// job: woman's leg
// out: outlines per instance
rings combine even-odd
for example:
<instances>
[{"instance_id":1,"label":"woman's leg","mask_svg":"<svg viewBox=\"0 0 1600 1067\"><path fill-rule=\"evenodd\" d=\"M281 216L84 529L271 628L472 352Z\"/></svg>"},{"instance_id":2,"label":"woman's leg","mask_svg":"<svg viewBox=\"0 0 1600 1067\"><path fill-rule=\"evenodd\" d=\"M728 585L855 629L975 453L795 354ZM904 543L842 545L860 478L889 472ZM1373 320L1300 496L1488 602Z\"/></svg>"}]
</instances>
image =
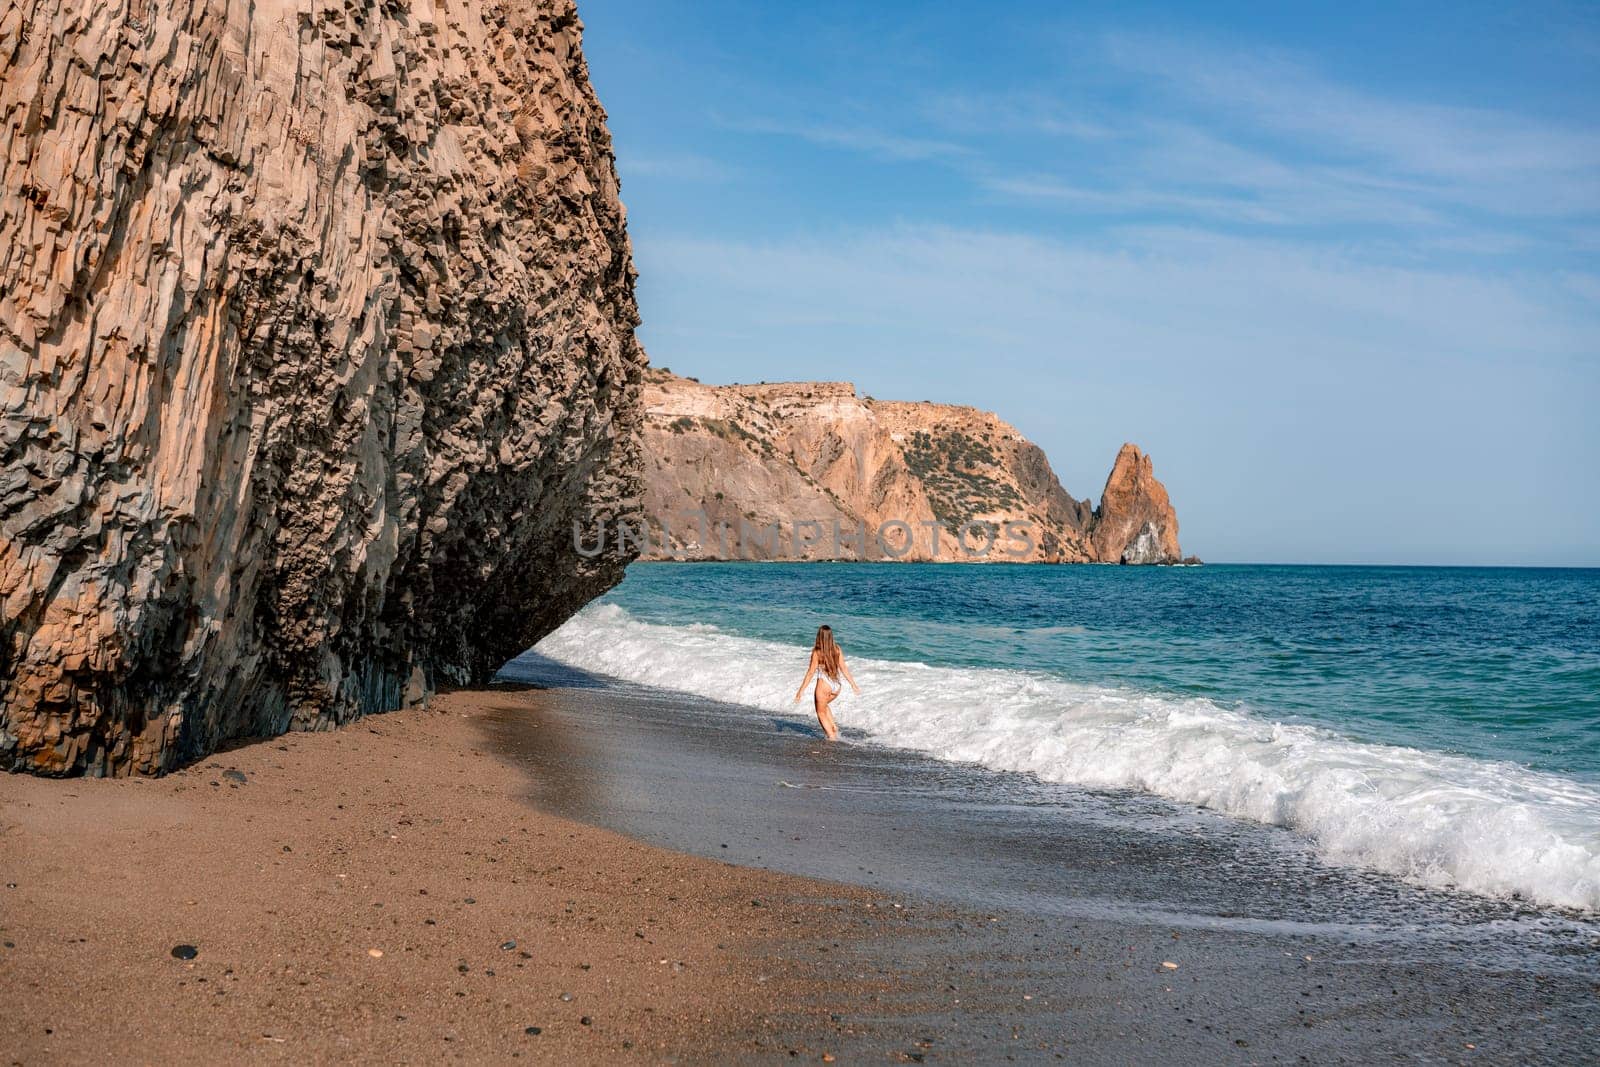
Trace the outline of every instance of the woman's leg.
<instances>
[{"instance_id":1,"label":"woman's leg","mask_svg":"<svg viewBox=\"0 0 1600 1067\"><path fill-rule=\"evenodd\" d=\"M829 740L838 740L838 730L834 722L829 706L837 694L823 681L819 679L815 687L814 693L815 709L819 722Z\"/></svg>"}]
</instances>

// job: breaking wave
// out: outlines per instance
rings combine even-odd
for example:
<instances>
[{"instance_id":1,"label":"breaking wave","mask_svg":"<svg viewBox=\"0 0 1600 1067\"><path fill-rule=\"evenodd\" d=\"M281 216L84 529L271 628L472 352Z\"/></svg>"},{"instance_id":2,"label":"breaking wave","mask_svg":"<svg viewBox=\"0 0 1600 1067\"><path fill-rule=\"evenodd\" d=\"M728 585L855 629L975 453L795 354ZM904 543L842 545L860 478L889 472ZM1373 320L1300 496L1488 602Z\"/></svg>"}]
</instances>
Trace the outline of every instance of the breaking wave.
<instances>
[{"instance_id":1,"label":"breaking wave","mask_svg":"<svg viewBox=\"0 0 1600 1067\"><path fill-rule=\"evenodd\" d=\"M863 731L874 742L1077 786L1136 789L1308 835L1326 861L1378 869L1418 883L1569 908L1600 910L1600 789L1514 764L1358 741L1309 725L1283 723L1207 700L1077 684L1030 671L953 667L853 658L851 667L865 693L858 699L847 692L835 708L841 727ZM706 626L671 626L642 622L611 603L587 607L537 646L535 651L570 667L652 687L679 691L810 720L809 704L792 704L807 650L723 633Z\"/></svg>"}]
</instances>

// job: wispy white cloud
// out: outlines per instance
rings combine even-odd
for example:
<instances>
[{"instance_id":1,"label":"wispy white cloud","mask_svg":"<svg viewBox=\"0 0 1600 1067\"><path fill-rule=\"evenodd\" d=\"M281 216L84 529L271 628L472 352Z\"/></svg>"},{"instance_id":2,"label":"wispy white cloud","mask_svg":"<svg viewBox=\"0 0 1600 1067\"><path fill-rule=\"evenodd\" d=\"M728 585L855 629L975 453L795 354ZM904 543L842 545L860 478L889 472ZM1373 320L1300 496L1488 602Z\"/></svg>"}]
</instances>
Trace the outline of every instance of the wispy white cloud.
<instances>
[{"instance_id":1,"label":"wispy white cloud","mask_svg":"<svg viewBox=\"0 0 1600 1067\"><path fill-rule=\"evenodd\" d=\"M689 152L668 152L662 153L630 152L619 156L618 167L624 180L635 175L698 183L718 183L732 180L738 173L737 168L705 155Z\"/></svg>"},{"instance_id":2,"label":"wispy white cloud","mask_svg":"<svg viewBox=\"0 0 1600 1067\"><path fill-rule=\"evenodd\" d=\"M1101 65L1091 83L983 92L933 86L902 107L880 107L877 127L754 119L726 123L733 128L863 153L878 160L922 160L950 169L984 195L1117 222L1141 214L1226 227L1304 228L1357 227L1408 232L1417 249L1485 256L1517 254L1538 245L1571 247L1570 229L1600 218L1600 128L1541 120L1509 111L1448 105L1384 95L1337 82L1296 57L1259 50L1230 49L1148 35L1110 34L1089 54ZM1351 233L1342 238L1374 240L1372 233ZM1104 91L1113 84L1115 108Z\"/></svg>"},{"instance_id":3,"label":"wispy white cloud","mask_svg":"<svg viewBox=\"0 0 1600 1067\"><path fill-rule=\"evenodd\" d=\"M1294 57L1266 52L1208 48L1158 37L1121 34L1108 37L1106 55L1119 67L1167 90L1173 103L1235 128L1284 137L1313 158L1340 158L1381 174L1409 177L1431 196L1513 216L1552 217L1600 212L1600 133L1592 127L1572 127L1508 111L1447 105L1381 95L1332 81Z\"/></svg>"},{"instance_id":4,"label":"wispy white cloud","mask_svg":"<svg viewBox=\"0 0 1600 1067\"><path fill-rule=\"evenodd\" d=\"M1172 213L1209 219L1271 224L1281 224L1291 221L1283 212L1256 200L1227 195L1211 195L1134 186L1098 188L1068 182L1050 175L1026 174L1017 176L989 175L977 179L985 190L1005 196L1064 205L1082 211L1122 216L1147 216L1153 213Z\"/></svg>"},{"instance_id":5,"label":"wispy white cloud","mask_svg":"<svg viewBox=\"0 0 1600 1067\"><path fill-rule=\"evenodd\" d=\"M880 159L903 161L961 158L970 154L971 148L952 141L897 133L879 129L823 123L789 122L763 118L722 119L724 128L747 133L795 137L816 145L858 151Z\"/></svg>"},{"instance_id":6,"label":"wispy white cloud","mask_svg":"<svg viewBox=\"0 0 1600 1067\"><path fill-rule=\"evenodd\" d=\"M949 90L935 90L926 94L918 109L924 119L942 128L969 135L991 136L1000 133L1020 133L1032 136L1060 137L1088 141L1105 141L1122 136L1121 124L1098 114L1098 110L1039 91L1019 91L979 94Z\"/></svg>"},{"instance_id":7,"label":"wispy white cloud","mask_svg":"<svg viewBox=\"0 0 1600 1067\"><path fill-rule=\"evenodd\" d=\"M1600 275L1575 272L1568 272L1561 275L1561 282L1573 293L1582 299L1593 303L1594 307L1600 307ZM1593 353L1595 361L1600 362L1600 349Z\"/></svg>"},{"instance_id":8,"label":"wispy white cloud","mask_svg":"<svg viewBox=\"0 0 1600 1067\"><path fill-rule=\"evenodd\" d=\"M1168 353L1201 346L1227 361L1274 357L1285 346L1346 361L1366 352L1385 362L1400 350L1410 359L1445 365L1518 353L1525 358L1566 361L1591 351L1600 329L1600 305L1585 316L1545 291L1537 279L1487 276L1465 269L1379 265L1335 247L1312 249L1300 242L1220 235L1188 226L1128 227L1099 241L1054 239L993 230L901 226L771 242L657 240L651 254L673 263L676 276L731 296L729 313L757 324L882 326L893 323L951 338L1035 344L1054 334L1096 351Z\"/></svg>"},{"instance_id":9,"label":"wispy white cloud","mask_svg":"<svg viewBox=\"0 0 1600 1067\"><path fill-rule=\"evenodd\" d=\"M1117 216L1144 214L1183 215L1196 222L1242 223L1274 227L1319 227L1352 223L1388 226L1437 226L1448 221L1427 203L1361 175L1330 168L1290 169L1219 142L1208 152L1195 152L1192 142L1202 138L1179 134L1160 144L1143 146L1124 166L1087 177L1100 184L1067 180L1049 173L980 175L976 180L986 191Z\"/></svg>"}]
</instances>

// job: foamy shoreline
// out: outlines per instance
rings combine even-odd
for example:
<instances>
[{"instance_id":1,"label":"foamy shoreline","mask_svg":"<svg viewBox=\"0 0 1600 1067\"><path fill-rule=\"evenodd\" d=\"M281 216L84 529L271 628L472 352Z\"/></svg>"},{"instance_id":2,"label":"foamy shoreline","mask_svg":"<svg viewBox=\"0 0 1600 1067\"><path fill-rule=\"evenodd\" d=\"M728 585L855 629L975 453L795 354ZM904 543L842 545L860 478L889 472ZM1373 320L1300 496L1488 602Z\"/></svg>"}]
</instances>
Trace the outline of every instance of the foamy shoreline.
<instances>
[{"instance_id":1,"label":"foamy shoreline","mask_svg":"<svg viewBox=\"0 0 1600 1067\"><path fill-rule=\"evenodd\" d=\"M1186 699L1078 684L1018 670L942 667L857 657L855 670L868 696L843 703L853 721L871 740L949 760L1032 774L1047 782L1144 792L1304 834L1328 862L1376 870L1416 884L1600 913L1600 789L1512 764L1356 741L1319 727L1281 723L1199 698ZM792 666L804 650L725 633L704 624L672 626L640 621L615 604L590 605L537 646L539 652L574 668L654 687L738 703L805 721L806 712L791 705Z\"/></svg>"}]
</instances>

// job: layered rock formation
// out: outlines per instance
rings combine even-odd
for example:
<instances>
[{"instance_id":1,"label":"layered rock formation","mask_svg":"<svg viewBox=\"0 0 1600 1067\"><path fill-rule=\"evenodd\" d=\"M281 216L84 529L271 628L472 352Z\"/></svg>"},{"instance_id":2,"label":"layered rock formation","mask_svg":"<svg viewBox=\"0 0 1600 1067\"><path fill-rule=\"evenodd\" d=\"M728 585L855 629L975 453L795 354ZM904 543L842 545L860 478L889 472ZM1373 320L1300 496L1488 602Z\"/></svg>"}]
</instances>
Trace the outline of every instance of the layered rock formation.
<instances>
[{"instance_id":1,"label":"layered rock formation","mask_svg":"<svg viewBox=\"0 0 1600 1067\"><path fill-rule=\"evenodd\" d=\"M639 353L630 255L605 117L590 87L571 0L494 4L156 0L18 0L0 14L0 531L0 766L50 773L157 773L235 736L318 728L417 699L438 683L480 681L619 577L626 552L576 553L572 521L633 512L638 492Z\"/></svg>"},{"instance_id":2,"label":"layered rock formation","mask_svg":"<svg viewBox=\"0 0 1600 1067\"><path fill-rule=\"evenodd\" d=\"M652 368L645 386L645 512L654 522L644 556L657 559L900 559L910 561L975 561L1172 563L1180 560L1177 519L1147 457L1125 444L1097 509L1065 492L1043 452L1002 419L974 408L930 403L887 402L858 397L849 382L709 386Z\"/></svg>"}]
</instances>

